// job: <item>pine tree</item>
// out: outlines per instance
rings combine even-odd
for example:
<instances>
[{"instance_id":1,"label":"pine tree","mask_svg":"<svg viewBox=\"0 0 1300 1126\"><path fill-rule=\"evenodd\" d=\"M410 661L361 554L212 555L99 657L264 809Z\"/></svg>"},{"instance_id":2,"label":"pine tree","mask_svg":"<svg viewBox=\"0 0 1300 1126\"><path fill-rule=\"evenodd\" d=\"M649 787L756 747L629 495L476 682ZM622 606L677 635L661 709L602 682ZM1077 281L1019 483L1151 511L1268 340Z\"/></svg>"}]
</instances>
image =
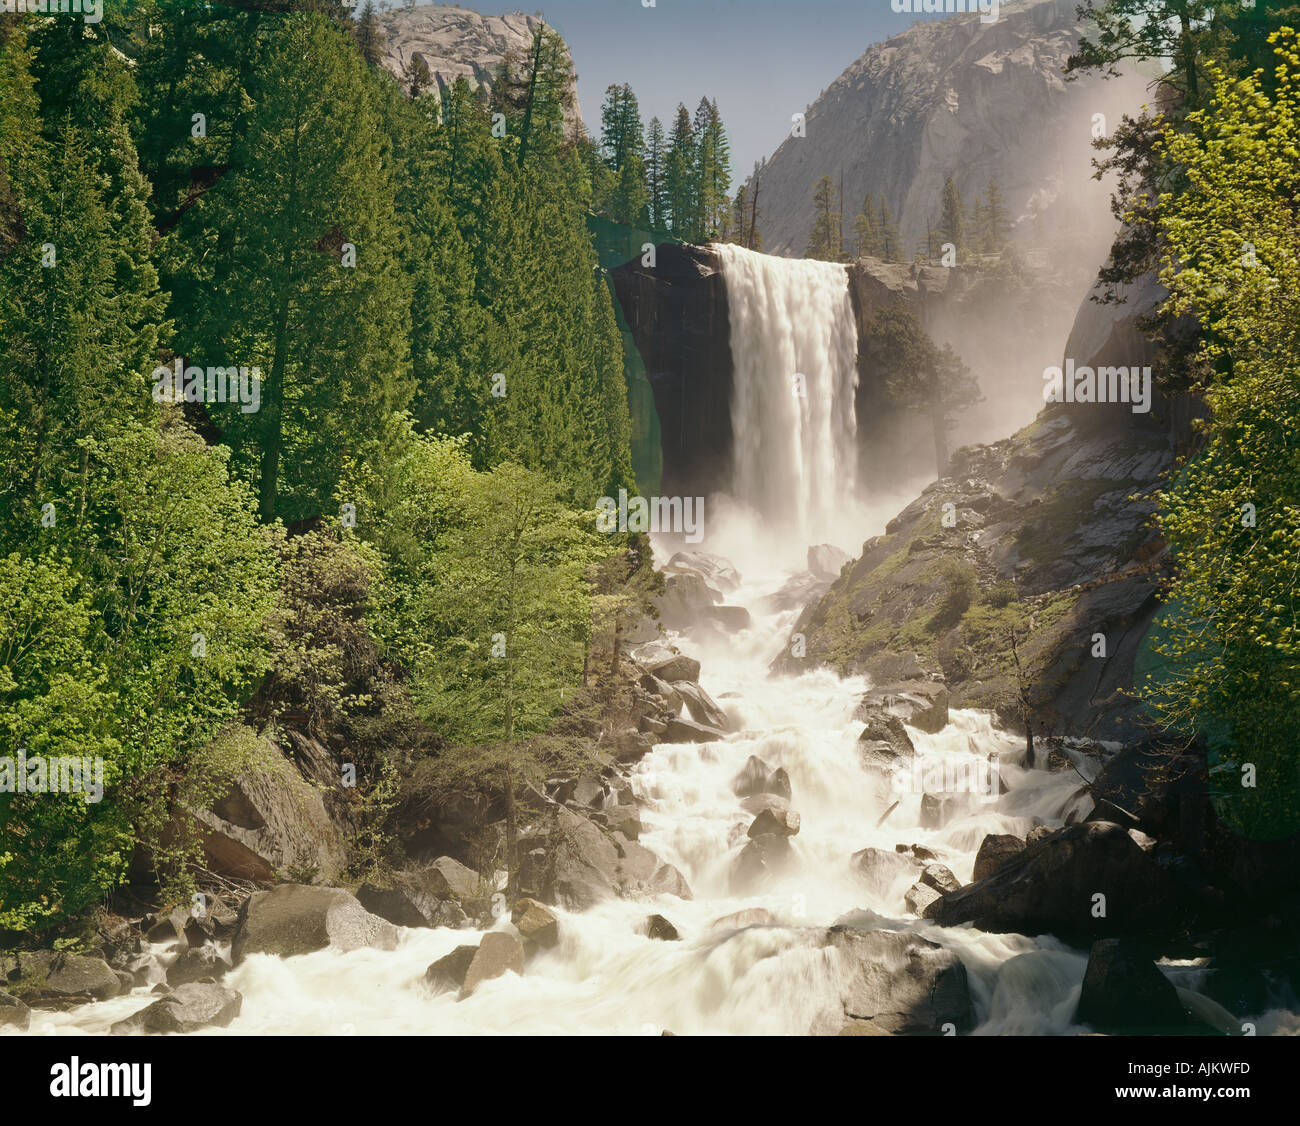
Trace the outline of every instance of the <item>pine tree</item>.
<instances>
[{"instance_id":1,"label":"pine tree","mask_svg":"<svg viewBox=\"0 0 1300 1126\"><path fill-rule=\"evenodd\" d=\"M657 229L666 228L669 209L666 176L667 148L663 127L658 117L652 117L647 130L645 149L646 190L650 227Z\"/></svg>"},{"instance_id":2,"label":"pine tree","mask_svg":"<svg viewBox=\"0 0 1300 1126\"><path fill-rule=\"evenodd\" d=\"M1000 186L996 179L991 178L987 187L986 197L982 212L982 238L983 248L986 253L999 254L1006 248L1013 223L1002 199Z\"/></svg>"},{"instance_id":3,"label":"pine tree","mask_svg":"<svg viewBox=\"0 0 1300 1126\"><path fill-rule=\"evenodd\" d=\"M178 296L181 352L200 366L245 366L261 370L260 406L247 412L241 403L207 406L235 453L237 467L257 479L262 517L297 519L319 514L331 503L343 456L375 448L390 413L405 406L411 392L406 344L410 294L398 268L399 233L395 213L392 158L381 128L366 70L335 25L315 15L285 16L262 44L251 95L255 107L230 171L186 216L176 233L185 255L187 283ZM220 234L236 232L224 254Z\"/></svg>"},{"instance_id":4,"label":"pine tree","mask_svg":"<svg viewBox=\"0 0 1300 1126\"><path fill-rule=\"evenodd\" d=\"M864 198L862 208L855 220L854 226L856 254L860 257L881 257L883 248L879 220L874 202L871 195L867 193Z\"/></svg>"},{"instance_id":5,"label":"pine tree","mask_svg":"<svg viewBox=\"0 0 1300 1126\"><path fill-rule=\"evenodd\" d=\"M952 245L960 256L967 249L966 221L959 192L951 176L946 178L942 196L942 207L938 233L941 241Z\"/></svg>"},{"instance_id":6,"label":"pine tree","mask_svg":"<svg viewBox=\"0 0 1300 1126\"><path fill-rule=\"evenodd\" d=\"M837 262L841 256L839 224L838 195L834 180L829 176L823 176L815 185L813 199L815 218L805 257Z\"/></svg>"},{"instance_id":7,"label":"pine tree","mask_svg":"<svg viewBox=\"0 0 1300 1126\"><path fill-rule=\"evenodd\" d=\"M356 40L362 56L368 65L378 66L382 63L384 56L385 34L376 12L373 0L366 0L356 23Z\"/></svg>"},{"instance_id":8,"label":"pine tree","mask_svg":"<svg viewBox=\"0 0 1300 1126\"><path fill-rule=\"evenodd\" d=\"M696 184L696 139L689 114L684 105L679 103L673 129L670 136L665 178L665 184L672 232L675 237L686 242L698 241L700 225L696 212L698 198Z\"/></svg>"}]
</instances>

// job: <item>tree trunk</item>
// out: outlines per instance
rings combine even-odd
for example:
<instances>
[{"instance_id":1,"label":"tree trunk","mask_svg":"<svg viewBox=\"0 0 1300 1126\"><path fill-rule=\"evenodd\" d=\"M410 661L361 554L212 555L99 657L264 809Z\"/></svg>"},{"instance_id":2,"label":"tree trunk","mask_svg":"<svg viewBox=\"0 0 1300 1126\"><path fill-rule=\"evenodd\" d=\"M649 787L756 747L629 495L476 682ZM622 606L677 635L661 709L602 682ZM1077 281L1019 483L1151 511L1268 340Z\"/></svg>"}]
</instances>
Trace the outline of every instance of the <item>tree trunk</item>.
<instances>
[{"instance_id":1,"label":"tree trunk","mask_svg":"<svg viewBox=\"0 0 1300 1126\"><path fill-rule=\"evenodd\" d=\"M512 904L518 894L518 833L517 812L512 768L508 763L504 769L504 780L506 815L506 863L508 875L507 898Z\"/></svg>"}]
</instances>

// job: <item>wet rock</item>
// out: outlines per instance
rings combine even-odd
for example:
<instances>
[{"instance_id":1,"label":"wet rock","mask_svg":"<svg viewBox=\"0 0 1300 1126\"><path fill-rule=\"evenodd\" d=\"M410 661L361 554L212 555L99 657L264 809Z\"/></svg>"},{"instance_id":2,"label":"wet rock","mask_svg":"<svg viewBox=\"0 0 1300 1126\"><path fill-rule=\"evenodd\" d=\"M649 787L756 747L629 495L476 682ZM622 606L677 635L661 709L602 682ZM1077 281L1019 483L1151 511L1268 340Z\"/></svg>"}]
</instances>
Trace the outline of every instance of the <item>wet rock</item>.
<instances>
[{"instance_id":1,"label":"wet rock","mask_svg":"<svg viewBox=\"0 0 1300 1126\"><path fill-rule=\"evenodd\" d=\"M551 948L559 943L558 919L550 908L532 899L524 898L517 901L512 909L512 920L526 945L530 943L543 948Z\"/></svg>"},{"instance_id":2,"label":"wet rock","mask_svg":"<svg viewBox=\"0 0 1300 1126\"><path fill-rule=\"evenodd\" d=\"M633 806L616 805L607 807L604 813L606 822L611 830L622 834L630 840L635 841L639 838L642 827L638 809Z\"/></svg>"},{"instance_id":3,"label":"wet rock","mask_svg":"<svg viewBox=\"0 0 1300 1126\"><path fill-rule=\"evenodd\" d=\"M1068 941L1120 936L1151 928L1158 933L1169 926L1170 889L1164 874L1121 826L1103 822L1088 822L1066 828L1034 841L987 877L946 895L934 918L944 926L968 924L989 932L1030 934L1050 933ZM1094 917L1095 895L1105 895L1105 918Z\"/></svg>"},{"instance_id":4,"label":"wet rock","mask_svg":"<svg viewBox=\"0 0 1300 1126\"><path fill-rule=\"evenodd\" d=\"M662 699L668 712L672 714L678 713L683 705L683 699L677 688L651 673L644 673L638 682L650 695Z\"/></svg>"},{"instance_id":5,"label":"wet rock","mask_svg":"<svg viewBox=\"0 0 1300 1126\"><path fill-rule=\"evenodd\" d=\"M615 760L621 764L632 764L638 762L661 741L673 741L666 738L668 723L663 722L664 731L657 735L647 732L624 732L615 737L613 746Z\"/></svg>"},{"instance_id":6,"label":"wet rock","mask_svg":"<svg viewBox=\"0 0 1300 1126\"><path fill-rule=\"evenodd\" d=\"M981 843L974 862L973 881L979 881L993 874L1001 865L1023 852L1027 844L1022 838L1008 834L987 834Z\"/></svg>"},{"instance_id":7,"label":"wet rock","mask_svg":"<svg viewBox=\"0 0 1300 1126\"><path fill-rule=\"evenodd\" d=\"M833 545L824 544L809 547L807 554L807 570L818 578L832 581L838 578L844 565L850 561L848 554Z\"/></svg>"},{"instance_id":8,"label":"wet rock","mask_svg":"<svg viewBox=\"0 0 1300 1126\"><path fill-rule=\"evenodd\" d=\"M962 794L940 794L924 793L920 807L920 823L922 828L931 829L941 829L961 814L966 806L968 795Z\"/></svg>"},{"instance_id":9,"label":"wet rock","mask_svg":"<svg viewBox=\"0 0 1300 1126\"><path fill-rule=\"evenodd\" d=\"M956 891L962 886L948 867L940 863L932 862L924 865L920 882L936 891L941 895Z\"/></svg>"},{"instance_id":10,"label":"wet rock","mask_svg":"<svg viewBox=\"0 0 1300 1126\"><path fill-rule=\"evenodd\" d=\"M872 1021L855 1019L844 1022L837 1034L839 1036L887 1036L892 1035Z\"/></svg>"},{"instance_id":11,"label":"wet rock","mask_svg":"<svg viewBox=\"0 0 1300 1126\"><path fill-rule=\"evenodd\" d=\"M523 975L525 951L522 942L513 935L497 930L485 934L468 966L462 986L459 999L466 999L485 981L500 977L509 972Z\"/></svg>"},{"instance_id":12,"label":"wet rock","mask_svg":"<svg viewBox=\"0 0 1300 1126\"><path fill-rule=\"evenodd\" d=\"M874 714L892 715L924 732L939 733L948 723L948 690L944 684L932 681L914 680L895 683L874 688L865 693L854 715L854 719L867 720Z\"/></svg>"},{"instance_id":13,"label":"wet rock","mask_svg":"<svg viewBox=\"0 0 1300 1126\"><path fill-rule=\"evenodd\" d=\"M857 876L883 891L890 885L904 876L918 877L922 865L909 854L872 847L868 847L853 854L850 859L850 867Z\"/></svg>"},{"instance_id":14,"label":"wet rock","mask_svg":"<svg viewBox=\"0 0 1300 1126\"><path fill-rule=\"evenodd\" d=\"M116 972L102 958L44 950L0 954L0 976L7 984L6 988L29 1005L58 1008L64 999L106 1000L119 995L124 990Z\"/></svg>"},{"instance_id":15,"label":"wet rock","mask_svg":"<svg viewBox=\"0 0 1300 1126\"><path fill-rule=\"evenodd\" d=\"M111 1025L111 1034L142 1033L189 1033L208 1027L228 1027L241 1012L242 996L236 991L216 983L185 983L130 1017Z\"/></svg>"},{"instance_id":16,"label":"wet rock","mask_svg":"<svg viewBox=\"0 0 1300 1126\"><path fill-rule=\"evenodd\" d=\"M647 919L647 934L650 939L665 941L679 941L679 933L674 925L670 921L660 914L652 914Z\"/></svg>"},{"instance_id":17,"label":"wet rock","mask_svg":"<svg viewBox=\"0 0 1300 1126\"><path fill-rule=\"evenodd\" d=\"M905 894L904 901L908 910L921 917L926 917L926 912L942 898L940 892L925 884L918 882L911 887Z\"/></svg>"},{"instance_id":18,"label":"wet rock","mask_svg":"<svg viewBox=\"0 0 1300 1126\"><path fill-rule=\"evenodd\" d=\"M906 1035L943 1035L947 1024L958 1032L967 1031L975 1024L966 969L957 956L939 945L903 932L834 927L828 931L826 944L839 952L842 977L842 1001L845 1018L868 1021L887 1033Z\"/></svg>"},{"instance_id":19,"label":"wet rock","mask_svg":"<svg viewBox=\"0 0 1300 1126\"><path fill-rule=\"evenodd\" d=\"M797 836L800 826L800 815L794 811L776 811L769 809L760 813L750 825L747 836L753 838L771 834L787 837Z\"/></svg>"},{"instance_id":20,"label":"wet rock","mask_svg":"<svg viewBox=\"0 0 1300 1126\"><path fill-rule=\"evenodd\" d=\"M701 577L708 585L721 592L726 593L736 590L740 584L740 574L731 562L722 557L703 552L682 551L674 554L663 569L665 575L684 574L695 574Z\"/></svg>"},{"instance_id":21,"label":"wet rock","mask_svg":"<svg viewBox=\"0 0 1300 1126\"><path fill-rule=\"evenodd\" d=\"M746 797L762 794L774 794L788 801L792 795L788 776L783 769L772 770L769 766L756 756L751 755L732 782L733 793L740 797Z\"/></svg>"},{"instance_id":22,"label":"wet rock","mask_svg":"<svg viewBox=\"0 0 1300 1126\"><path fill-rule=\"evenodd\" d=\"M426 969L425 980L435 991L442 992L454 990L459 991L463 984L470 965L478 951L478 946L466 944L456 947L453 951L432 963Z\"/></svg>"},{"instance_id":23,"label":"wet rock","mask_svg":"<svg viewBox=\"0 0 1300 1126\"><path fill-rule=\"evenodd\" d=\"M167 983L174 987L208 978L217 979L221 977L232 968L230 960L213 944L199 947L192 947L181 953L177 959L167 968L166 977Z\"/></svg>"},{"instance_id":24,"label":"wet rock","mask_svg":"<svg viewBox=\"0 0 1300 1126\"><path fill-rule=\"evenodd\" d=\"M779 875L788 869L793 855L788 836L766 834L751 838L734 861L731 876L732 887L742 893L760 886L767 878Z\"/></svg>"},{"instance_id":25,"label":"wet rock","mask_svg":"<svg viewBox=\"0 0 1300 1126\"><path fill-rule=\"evenodd\" d=\"M542 898L558 903L570 910L585 910L616 892L619 857L614 844L589 820L567 809L557 810L555 827L545 854L549 874L548 893Z\"/></svg>"},{"instance_id":26,"label":"wet rock","mask_svg":"<svg viewBox=\"0 0 1300 1126\"><path fill-rule=\"evenodd\" d=\"M659 679L672 684L683 682L693 683L698 681L700 670L700 662L680 654L672 654L656 661L649 666L649 672Z\"/></svg>"},{"instance_id":27,"label":"wet rock","mask_svg":"<svg viewBox=\"0 0 1300 1126\"><path fill-rule=\"evenodd\" d=\"M366 882L357 889L356 896L361 905L369 912L397 926L413 928L428 927L430 923L405 890L398 888L381 888Z\"/></svg>"},{"instance_id":28,"label":"wet rock","mask_svg":"<svg viewBox=\"0 0 1300 1126\"><path fill-rule=\"evenodd\" d=\"M441 899L452 898L464 900L477 898L483 893L482 882L478 873L450 857L439 858L426 867L412 873L413 877L418 878L428 892Z\"/></svg>"},{"instance_id":29,"label":"wet rock","mask_svg":"<svg viewBox=\"0 0 1300 1126\"><path fill-rule=\"evenodd\" d=\"M881 711L870 713L866 718L866 725L859 738L858 751L864 766L890 770L911 760L914 755L914 746L904 727L903 721L894 715Z\"/></svg>"},{"instance_id":30,"label":"wet rock","mask_svg":"<svg viewBox=\"0 0 1300 1126\"><path fill-rule=\"evenodd\" d=\"M675 866L664 862L656 871L649 884L648 891L653 894L661 894L673 895L682 899L689 900L693 899L693 894L684 876Z\"/></svg>"},{"instance_id":31,"label":"wet rock","mask_svg":"<svg viewBox=\"0 0 1300 1126\"><path fill-rule=\"evenodd\" d=\"M1152 1031L1179 1028L1189 1023L1174 986L1133 943L1113 938L1096 941L1092 946L1075 1017L1076 1023L1087 1024L1103 1031Z\"/></svg>"},{"instance_id":32,"label":"wet rock","mask_svg":"<svg viewBox=\"0 0 1300 1126\"><path fill-rule=\"evenodd\" d=\"M147 927L144 936L147 941L154 944L169 943L185 937L185 929L191 918L189 912L180 909L176 909L165 915L159 917Z\"/></svg>"},{"instance_id":33,"label":"wet rock","mask_svg":"<svg viewBox=\"0 0 1300 1126\"><path fill-rule=\"evenodd\" d=\"M232 943L232 962L237 966L251 954L264 953L287 957L332 947L347 951L369 946L390 950L396 947L397 933L392 924L368 912L354 896L341 889L285 884L250 896L240 909L238 927Z\"/></svg>"},{"instance_id":34,"label":"wet rock","mask_svg":"<svg viewBox=\"0 0 1300 1126\"><path fill-rule=\"evenodd\" d=\"M777 795L764 793L750 796L741 801L741 808L750 814L757 815L769 810L780 813L788 810L788 800Z\"/></svg>"},{"instance_id":35,"label":"wet rock","mask_svg":"<svg viewBox=\"0 0 1300 1126\"><path fill-rule=\"evenodd\" d=\"M23 1032L30 1026L30 1010L24 1002L8 993L0 990L0 1027L13 1027Z\"/></svg>"},{"instance_id":36,"label":"wet rock","mask_svg":"<svg viewBox=\"0 0 1300 1126\"><path fill-rule=\"evenodd\" d=\"M720 729L704 725L683 717L675 717L668 720L662 741L668 743L698 743L719 741L725 738L726 733Z\"/></svg>"},{"instance_id":37,"label":"wet rock","mask_svg":"<svg viewBox=\"0 0 1300 1126\"><path fill-rule=\"evenodd\" d=\"M699 685L681 681L678 685L678 691L692 719L703 725L725 731L730 725L726 715L711 697Z\"/></svg>"},{"instance_id":38,"label":"wet rock","mask_svg":"<svg viewBox=\"0 0 1300 1126\"><path fill-rule=\"evenodd\" d=\"M776 921L773 915L767 910L763 908L746 908L731 914L717 918L709 925L714 929L741 929L753 926L761 926L774 925Z\"/></svg>"},{"instance_id":39,"label":"wet rock","mask_svg":"<svg viewBox=\"0 0 1300 1126\"><path fill-rule=\"evenodd\" d=\"M927 847L917 844L899 844L895 846L895 851L901 853L908 853L922 861L939 860L939 855Z\"/></svg>"}]
</instances>

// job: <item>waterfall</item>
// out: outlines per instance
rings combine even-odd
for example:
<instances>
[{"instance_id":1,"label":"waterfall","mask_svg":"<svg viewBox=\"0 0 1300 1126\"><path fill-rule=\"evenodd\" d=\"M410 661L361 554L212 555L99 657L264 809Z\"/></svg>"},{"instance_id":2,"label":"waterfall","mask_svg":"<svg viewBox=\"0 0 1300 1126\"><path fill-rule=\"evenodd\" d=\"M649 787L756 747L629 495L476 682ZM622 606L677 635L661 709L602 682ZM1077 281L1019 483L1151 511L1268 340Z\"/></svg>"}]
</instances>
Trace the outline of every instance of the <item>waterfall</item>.
<instances>
[{"instance_id":1,"label":"waterfall","mask_svg":"<svg viewBox=\"0 0 1300 1126\"><path fill-rule=\"evenodd\" d=\"M727 293L733 365L732 420L734 451L732 495L772 526L800 535L805 543L840 523L856 501L857 455L855 414L857 331L844 265L773 257L726 244L717 246Z\"/></svg>"}]
</instances>

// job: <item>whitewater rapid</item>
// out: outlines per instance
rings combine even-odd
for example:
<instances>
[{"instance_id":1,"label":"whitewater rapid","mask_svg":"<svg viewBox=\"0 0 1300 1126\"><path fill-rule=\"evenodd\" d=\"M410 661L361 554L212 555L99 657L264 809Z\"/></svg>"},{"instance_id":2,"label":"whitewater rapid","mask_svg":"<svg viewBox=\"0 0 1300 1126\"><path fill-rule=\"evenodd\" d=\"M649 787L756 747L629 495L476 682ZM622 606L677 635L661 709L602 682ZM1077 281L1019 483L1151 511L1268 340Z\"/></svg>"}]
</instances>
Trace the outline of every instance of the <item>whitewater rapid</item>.
<instances>
[{"instance_id":1,"label":"whitewater rapid","mask_svg":"<svg viewBox=\"0 0 1300 1126\"><path fill-rule=\"evenodd\" d=\"M876 820L899 795L861 765L854 745L864 725L851 717L866 683L819 670L788 679L770 679L766 666L787 638L794 612L757 617L753 628L707 647L679 644L705 662L701 682L725 709L737 730L721 743L659 745L635 767L630 781L643 804L641 842L682 871L696 896L691 902L670 896L607 901L582 914L558 909L560 945L532 956L524 973L486 982L467 1000L431 993L422 981L428 964L460 945L479 942L482 931L401 929L398 950L323 951L294 958L253 955L222 980L243 995L242 1013L229 1027L202 1034L661 1034L806 1034L825 1025L840 1005L837 952L822 945L823 928L855 910L875 913L873 925L910 930L953 949L968 967L980 1032L1066 1032L1087 958L1051 940L938 928L906 913L902 898L910 879L885 887L863 883L850 871L850 855L864 847L920 843L934 850L962 882L969 880L976 850L986 832L1026 833L1037 822L1057 826L1077 799L1078 780L1071 774L1027 773L1008 763L1001 769L1012 790L938 830L920 828L920 794L908 794L879 829ZM731 791L731 781L751 754L787 771L802 828L793 841L795 864L785 876L756 894L736 895L729 874L753 818ZM919 753L961 758L1013 755L1016 745L980 712L959 710L939 736L910 731ZM34 1013L31 1033L101 1032L154 999L144 986L125 996L61 1013ZM776 925L737 929L714 920L753 906L769 911ZM644 935L647 915L664 914L682 934L678 942L653 941ZM730 600L755 605L785 577L769 575L743 586Z\"/></svg>"}]
</instances>

